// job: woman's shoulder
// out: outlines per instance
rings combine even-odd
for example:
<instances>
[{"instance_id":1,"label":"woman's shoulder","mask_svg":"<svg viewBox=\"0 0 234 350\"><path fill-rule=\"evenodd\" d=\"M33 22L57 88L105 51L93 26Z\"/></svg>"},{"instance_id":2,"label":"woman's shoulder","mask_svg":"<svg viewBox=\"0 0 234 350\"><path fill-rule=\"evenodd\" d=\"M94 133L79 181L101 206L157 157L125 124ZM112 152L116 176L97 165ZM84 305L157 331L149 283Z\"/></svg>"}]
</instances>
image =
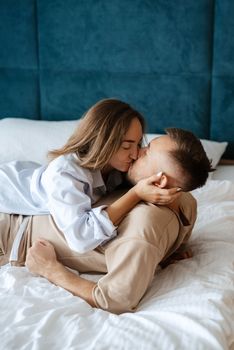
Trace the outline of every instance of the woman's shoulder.
<instances>
[{"instance_id":1,"label":"woman's shoulder","mask_svg":"<svg viewBox=\"0 0 234 350\"><path fill-rule=\"evenodd\" d=\"M69 174L76 178L83 179L90 179L92 176L90 170L83 167L79 165L79 162L77 157L76 154L72 153L70 154L62 155L58 157L53 160L48 164L47 171L55 173L60 173Z\"/></svg>"}]
</instances>

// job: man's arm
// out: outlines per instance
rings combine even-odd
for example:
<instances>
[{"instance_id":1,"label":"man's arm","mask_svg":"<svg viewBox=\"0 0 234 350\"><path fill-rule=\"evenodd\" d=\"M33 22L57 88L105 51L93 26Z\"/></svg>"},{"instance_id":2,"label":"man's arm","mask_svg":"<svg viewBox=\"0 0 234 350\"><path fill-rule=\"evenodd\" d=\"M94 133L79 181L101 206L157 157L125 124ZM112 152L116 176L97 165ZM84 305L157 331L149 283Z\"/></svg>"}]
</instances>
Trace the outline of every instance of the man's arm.
<instances>
[{"instance_id":1,"label":"man's arm","mask_svg":"<svg viewBox=\"0 0 234 350\"><path fill-rule=\"evenodd\" d=\"M43 277L47 279L51 282L69 291L74 295L82 298L93 307L95 306L92 294L93 289L96 283L87 280L81 277L70 271L64 266L58 262L55 251L53 245L49 242L45 240L37 240L29 250L27 255L25 264L28 268L30 272L38 274Z\"/></svg>"},{"instance_id":2,"label":"man's arm","mask_svg":"<svg viewBox=\"0 0 234 350\"><path fill-rule=\"evenodd\" d=\"M155 249L145 241L131 242L126 244L122 242L112 249L110 249L107 255L108 267L109 272L96 283L84 279L69 270L58 261L56 255L53 245L49 242L41 239L35 242L28 252L25 265L28 267L29 271L44 277L54 284L67 290L74 295L83 299L93 307L101 308L118 314L123 312L132 311L137 305L152 280L156 265L157 255Z\"/></svg>"},{"instance_id":3,"label":"man's arm","mask_svg":"<svg viewBox=\"0 0 234 350\"><path fill-rule=\"evenodd\" d=\"M176 199L174 202L167 205L169 208L176 212L183 226L188 226L192 224L189 234L187 234L181 244L172 255L170 255L167 259L163 260L160 264L161 267L164 268L171 264L176 263L176 262L184 259L188 259L193 257L193 252L191 248L186 245L187 241L190 235L191 235L192 229L195 223L197 207L196 200L190 195L192 194L183 194L191 201L190 205L181 205L181 198ZM185 212L188 210L189 214ZM190 214L193 212L193 215ZM189 209L191 209L191 213L190 211ZM191 222L189 221L192 220Z\"/></svg>"},{"instance_id":4,"label":"man's arm","mask_svg":"<svg viewBox=\"0 0 234 350\"><path fill-rule=\"evenodd\" d=\"M180 195L178 188L173 188L169 189L161 188L154 185L157 183L162 175L162 173L157 174L141 180L128 191L107 207L106 210L110 219L114 225L119 225L123 218L141 201L148 202L160 205L166 205L176 200Z\"/></svg>"}]
</instances>

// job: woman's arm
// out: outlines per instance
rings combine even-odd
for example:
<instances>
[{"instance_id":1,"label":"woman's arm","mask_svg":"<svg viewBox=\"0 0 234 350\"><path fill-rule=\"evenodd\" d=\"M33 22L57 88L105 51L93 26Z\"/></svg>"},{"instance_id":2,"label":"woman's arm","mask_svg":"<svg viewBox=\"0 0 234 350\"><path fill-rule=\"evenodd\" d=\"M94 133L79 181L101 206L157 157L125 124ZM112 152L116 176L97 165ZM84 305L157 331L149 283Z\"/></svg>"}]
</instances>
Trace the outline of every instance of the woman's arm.
<instances>
[{"instance_id":1,"label":"woman's arm","mask_svg":"<svg viewBox=\"0 0 234 350\"><path fill-rule=\"evenodd\" d=\"M51 162L47 169L43 179L43 183L48 199L48 209L53 217L57 226L64 234L68 244L71 249L80 253L84 253L95 248L107 240L116 236L116 227L124 217L138 202L142 200L163 205L166 204L177 196L176 189L172 189L168 190L157 187L154 183L158 181L160 177L156 175L140 181L128 192L115 202L108 206L91 207L92 199L90 197L89 190L93 185L88 170L81 168L71 161L64 162L63 158Z\"/></svg>"},{"instance_id":2,"label":"woman's arm","mask_svg":"<svg viewBox=\"0 0 234 350\"><path fill-rule=\"evenodd\" d=\"M166 189L158 187L154 184L160 179L160 175L154 175L150 177L142 180L141 180L125 194L106 208L106 210L110 219L114 225L118 225L123 219L126 214L132 209L136 206L136 204L142 200L148 202L159 205L167 205L172 202L180 196L180 193L177 188Z\"/></svg>"}]
</instances>

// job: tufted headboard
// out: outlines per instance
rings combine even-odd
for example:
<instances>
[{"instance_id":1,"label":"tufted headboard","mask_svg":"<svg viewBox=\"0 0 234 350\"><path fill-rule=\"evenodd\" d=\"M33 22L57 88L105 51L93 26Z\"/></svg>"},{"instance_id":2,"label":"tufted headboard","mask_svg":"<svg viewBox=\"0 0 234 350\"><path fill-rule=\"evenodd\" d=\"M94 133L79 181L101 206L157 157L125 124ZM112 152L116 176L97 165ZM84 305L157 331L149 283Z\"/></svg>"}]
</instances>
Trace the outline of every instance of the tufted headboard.
<instances>
[{"instance_id":1,"label":"tufted headboard","mask_svg":"<svg viewBox=\"0 0 234 350\"><path fill-rule=\"evenodd\" d=\"M230 142L224 157L234 160L234 1L230 0L107 0L0 0L0 117L18 117L32 119L55 120L79 119L83 112L98 100L107 97L114 97L127 101L144 114L148 125L148 132L161 133L165 127L174 126L189 129L201 138Z\"/></svg>"}]
</instances>

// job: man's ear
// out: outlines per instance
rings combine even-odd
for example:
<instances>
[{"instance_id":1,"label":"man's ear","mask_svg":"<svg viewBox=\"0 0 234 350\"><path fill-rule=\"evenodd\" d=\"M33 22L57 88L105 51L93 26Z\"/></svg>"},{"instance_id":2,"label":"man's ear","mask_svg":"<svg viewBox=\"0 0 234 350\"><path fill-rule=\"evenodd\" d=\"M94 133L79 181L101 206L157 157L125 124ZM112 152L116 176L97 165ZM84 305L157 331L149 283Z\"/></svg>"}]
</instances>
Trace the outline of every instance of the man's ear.
<instances>
[{"instance_id":1,"label":"man's ear","mask_svg":"<svg viewBox=\"0 0 234 350\"><path fill-rule=\"evenodd\" d=\"M168 179L166 175L165 174L161 174L163 175L161 176L157 185L158 185L158 187L162 188L166 188L166 187L168 183Z\"/></svg>"}]
</instances>

